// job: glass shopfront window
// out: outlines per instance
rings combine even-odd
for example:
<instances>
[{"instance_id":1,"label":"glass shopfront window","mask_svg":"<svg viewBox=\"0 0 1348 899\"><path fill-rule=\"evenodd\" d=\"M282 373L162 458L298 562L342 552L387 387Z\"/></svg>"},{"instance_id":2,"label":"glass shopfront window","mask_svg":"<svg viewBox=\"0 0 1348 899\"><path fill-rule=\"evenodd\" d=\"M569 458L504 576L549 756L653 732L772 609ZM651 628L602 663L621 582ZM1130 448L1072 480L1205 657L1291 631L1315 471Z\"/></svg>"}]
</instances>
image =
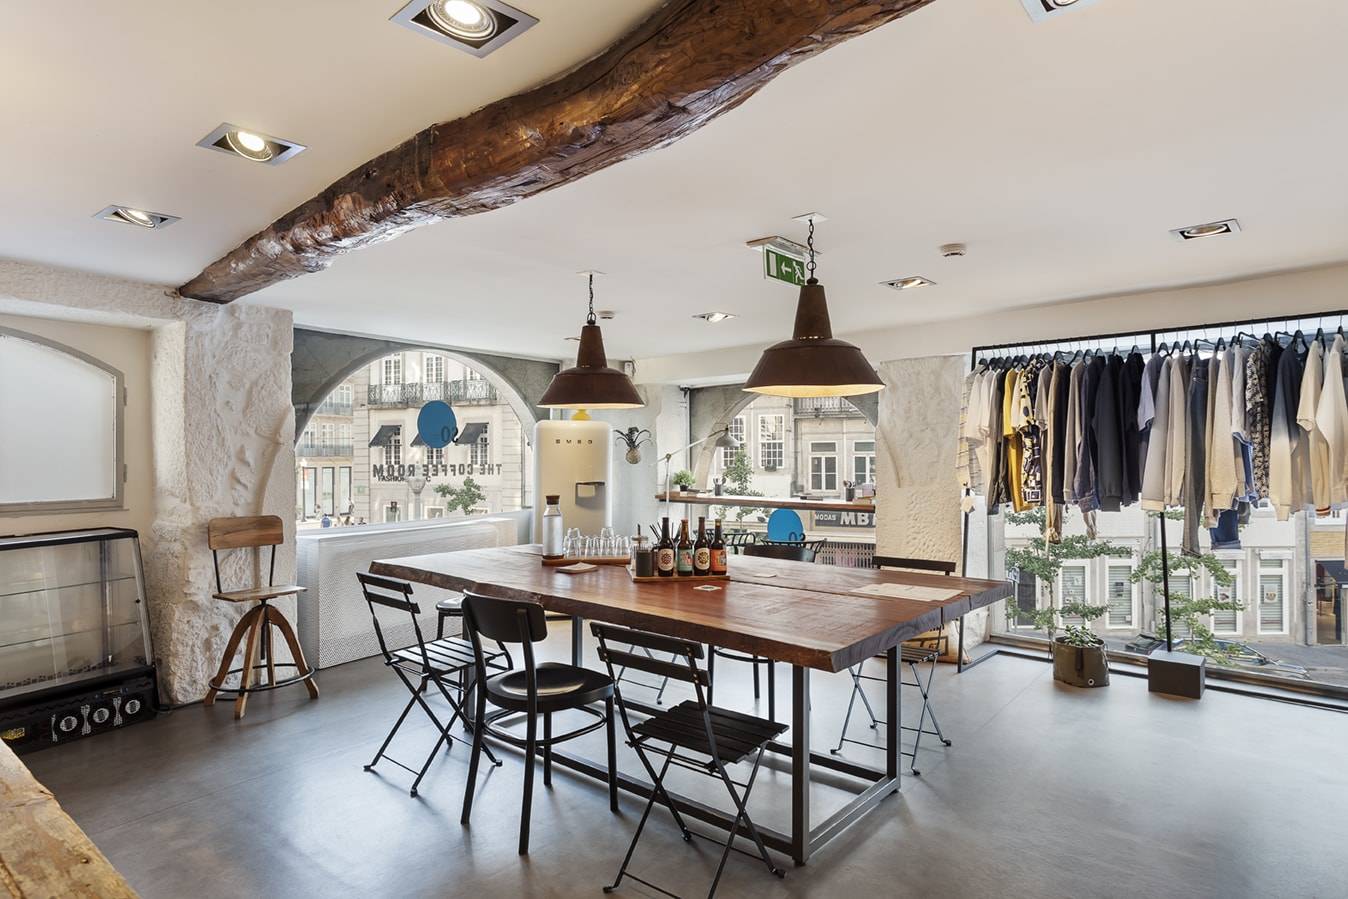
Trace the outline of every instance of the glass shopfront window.
<instances>
[{"instance_id":1,"label":"glass shopfront window","mask_svg":"<svg viewBox=\"0 0 1348 899\"><path fill-rule=\"evenodd\" d=\"M532 477L531 428L522 425L507 397L480 372L445 352L411 350L386 356L361 367L317 405L297 443L297 526L318 527L325 512L335 526L356 526L434 517L459 517L517 510L525 506ZM460 437L448 446L430 448L419 437L417 419L426 402L445 401L455 410ZM419 495L411 488L424 479Z\"/></svg>"}]
</instances>

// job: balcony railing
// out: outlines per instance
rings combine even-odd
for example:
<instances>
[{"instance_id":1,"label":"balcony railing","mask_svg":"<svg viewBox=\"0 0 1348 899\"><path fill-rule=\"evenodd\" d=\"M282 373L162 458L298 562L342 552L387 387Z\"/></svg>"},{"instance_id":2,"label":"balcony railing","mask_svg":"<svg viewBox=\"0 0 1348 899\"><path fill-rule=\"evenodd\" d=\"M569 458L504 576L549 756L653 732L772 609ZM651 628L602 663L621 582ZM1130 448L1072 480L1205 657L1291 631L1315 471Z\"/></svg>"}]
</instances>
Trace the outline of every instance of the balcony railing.
<instances>
[{"instance_id":1,"label":"balcony railing","mask_svg":"<svg viewBox=\"0 0 1348 899\"><path fill-rule=\"evenodd\" d=\"M419 407L429 402L438 400L460 405L471 404L494 404L498 401L497 392L490 382L479 378L459 381L372 385L368 387L367 401L369 406L376 408Z\"/></svg>"},{"instance_id":2,"label":"balcony railing","mask_svg":"<svg viewBox=\"0 0 1348 899\"><path fill-rule=\"evenodd\" d=\"M296 449L297 456L320 457L351 457L353 450L353 444L349 442L345 443L333 442L310 442L302 441Z\"/></svg>"},{"instance_id":3,"label":"balcony railing","mask_svg":"<svg viewBox=\"0 0 1348 899\"><path fill-rule=\"evenodd\" d=\"M323 401L314 411L314 415L325 415L351 417L353 411L353 403L350 401L338 401L330 398Z\"/></svg>"},{"instance_id":4,"label":"balcony railing","mask_svg":"<svg viewBox=\"0 0 1348 899\"><path fill-rule=\"evenodd\" d=\"M793 408L796 416L835 417L862 417L862 413L843 397L811 397L793 399Z\"/></svg>"}]
</instances>

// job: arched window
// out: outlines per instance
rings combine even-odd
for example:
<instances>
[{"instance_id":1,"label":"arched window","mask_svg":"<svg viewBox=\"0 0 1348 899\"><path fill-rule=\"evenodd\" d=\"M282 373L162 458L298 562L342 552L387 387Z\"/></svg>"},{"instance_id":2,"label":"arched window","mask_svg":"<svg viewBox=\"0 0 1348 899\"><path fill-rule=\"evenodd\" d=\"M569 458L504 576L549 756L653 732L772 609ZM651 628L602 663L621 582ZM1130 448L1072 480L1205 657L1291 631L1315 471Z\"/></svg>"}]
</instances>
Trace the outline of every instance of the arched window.
<instances>
[{"instance_id":1,"label":"arched window","mask_svg":"<svg viewBox=\"0 0 1348 899\"><path fill-rule=\"evenodd\" d=\"M0 419L7 435L0 442L0 514L113 509L123 506L123 426L124 386L121 372L83 353L27 333L0 327Z\"/></svg>"},{"instance_id":2,"label":"arched window","mask_svg":"<svg viewBox=\"0 0 1348 899\"><path fill-rule=\"evenodd\" d=\"M509 401L483 374L446 351L411 349L379 358L358 369L316 408L297 444L297 524L302 528L320 526L325 518L333 525L371 524L511 511L524 507L533 466L528 432ZM417 418L426 402L447 401L455 412L459 432L455 442L440 448L427 447L418 437Z\"/></svg>"}]
</instances>

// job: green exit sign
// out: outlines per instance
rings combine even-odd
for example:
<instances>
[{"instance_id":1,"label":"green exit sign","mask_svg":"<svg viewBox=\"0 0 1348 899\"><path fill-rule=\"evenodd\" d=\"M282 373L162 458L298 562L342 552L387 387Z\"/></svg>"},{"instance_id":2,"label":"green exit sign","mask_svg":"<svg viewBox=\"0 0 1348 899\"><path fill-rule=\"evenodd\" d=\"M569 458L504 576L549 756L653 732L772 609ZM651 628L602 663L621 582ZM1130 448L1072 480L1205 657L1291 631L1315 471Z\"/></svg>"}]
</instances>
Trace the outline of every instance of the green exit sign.
<instances>
[{"instance_id":1,"label":"green exit sign","mask_svg":"<svg viewBox=\"0 0 1348 899\"><path fill-rule=\"evenodd\" d=\"M796 286L804 285L806 281L805 261L786 254L769 246L763 246L764 277L781 281Z\"/></svg>"}]
</instances>

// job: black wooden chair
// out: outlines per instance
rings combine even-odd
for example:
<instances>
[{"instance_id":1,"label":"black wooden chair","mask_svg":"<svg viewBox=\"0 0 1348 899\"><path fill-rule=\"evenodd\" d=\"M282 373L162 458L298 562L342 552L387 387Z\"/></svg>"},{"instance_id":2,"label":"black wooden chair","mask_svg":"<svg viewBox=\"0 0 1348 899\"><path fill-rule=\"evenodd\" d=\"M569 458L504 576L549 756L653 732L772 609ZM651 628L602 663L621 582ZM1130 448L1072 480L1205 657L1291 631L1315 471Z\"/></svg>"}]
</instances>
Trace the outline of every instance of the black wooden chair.
<instances>
[{"instance_id":1,"label":"black wooden chair","mask_svg":"<svg viewBox=\"0 0 1348 899\"><path fill-rule=\"evenodd\" d=\"M759 666L767 666L768 719L775 721L775 663L771 659L734 652L716 647L710 647L707 670L710 683L708 690L708 702L714 701L715 663L717 658L752 664L754 699L760 699L760 683ZM750 543L743 547L743 554L747 556L778 559L811 563L816 559L815 549L803 543L774 543Z\"/></svg>"},{"instance_id":2,"label":"black wooden chair","mask_svg":"<svg viewBox=\"0 0 1348 899\"><path fill-rule=\"evenodd\" d=\"M535 663L533 644L547 639L544 609L536 603L491 598L468 593L464 600L464 619L471 642L479 684L476 700L474 739L461 821L465 826L470 820L480 754L486 750L484 737L488 735L525 750L524 790L519 839L519 854L528 853L533 782L537 753L542 750L545 786L551 786L552 746L607 727L609 806L617 812L616 748L613 713L614 681L610 675L563 663ZM492 675L482 644L483 638L507 644L521 643L524 668ZM552 734L552 714L572 709L595 717L596 721L561 735ZM526 735L522 738L495 725L500 719L522 713L526 716ZM543 739L537 737L538 716L543 718ZM486 706L489 701L497 710L488 715ZM603 712L590 706L603 701Z\"/></svg>"},{"instance_id":3,"label":"black wooden chair","mask_svg":"<svg viewBox=\"0 0 1348 899\"><path fill-rule=\"evenodd\" d=\"M901 685L918 688L923 701L918 727L901 725L901 730L915 732L914 743L912 752L900 750L901 755L910 757L910 772L915 776L920 776L920 772L915 766L922 735L928 735L937 738L948 748L953 742L945 737L930 701L930 692L938 658L943 653L944 637L924 639L920 638L900 646L900 664L908 666L913 676L913 681L901 680ZM873 744L847 737L847 731L856 701L860 699L871 721L870 728L875 731L884 721L878 719L862 687L862 681L885 682L886 678L864 675L862 663L849 669L853 686L837 746L830 751L835 755L840 754L845 743L874 747ZM952 575L957 565L949 561L876 556L873 561L874 568L896 568ZM924 664L929 666L925 683L919 666ZM925 723L930 716L935 730L927 730Z\"/></svg>"},{"instance_id":4,"label":"black wooden chair","mask_svg":"<svg viewBox=\"0 0 1348 899\"><path fill-rule=\"evenodd\" d=\"M741 553L744 547L757 543L757 537L755 533L747 531L733 531L725 534L723 538L728 551L737 555Z\"/></svg>"},{"instance_id":5,"label":"black wooden chair","mask_svg":"<svg viewBox=\"0 0 1348 899\"><path fill-rule=\"evenodd\" d=\"M471 674L475 659L472 646L460 638L441 638L429 642L424 639L419 622L420 607L412 598L412 587L409 583L358 571L357 576L370 609L376 636L386 665L397 674L409 691L411 697L371 762L363 767L370 772L384 757L388 747L414 705L419 705L441 734L419 771L389 756L388 761L416 775L410 791L411 796L416 797L420 783L441 746L454 744L450 732L456 720L462 719L469 725L464 708L464 692L472 683L465 678ZM380 608L390 609L410 616L415 643L404 648L391 649L379 613ZM426 700L427 689L433 683L448 703L453 713L448 723L443 724ZM500 662L501 653L493 652L483 660L490 670L506 670ZM499 766L501 762L492 755L492 763Z\"/></svg>"},{"instance_id":6,"label":"black wooden chair","mask_svg":"<svg viewBox=\"0 0 1348 899\"><path fill-rule=\"evenodd\" d=\"M757 848L757 855L773 875L783 878L784 872L773 864L761 837L746 809L766 746L787 729L786 725L712 706L703 691L710 683L709 674L697 668L696 659L703 657L701 644L617 626L593 623L590 628L599 641L598 653L612 674L616 666L633 669L691 684L697 697L632 724L619 686L615 692L628 743L636 752L654 786L613 884L604 887L605 894L615 891L626 876L666 895L676 895L628 871L634 852L657 799L667 807L687 842L693 836L665 789L664 780L672 764L723 781L737 810L707 897L713 897L741 824ZM667 662L611 646L634 646L674 655L675 661ZM752 765L744 782L732 781L726 767L747 761ZM664 759L658 770L650 757Z\"/></svg>"},{"instance_id":7,"label":"black wooden chair","mask_svg":"<svg viewBox=\"0 0 1348 899\"><path fill-rule=\"evenodd\" d=\"M460 635L466 638L467 634L462 625L462 607L464 595L459 592L451 592L449 596L437 602L435 606L437 614L437 628L436 639L443 639L447 619L458 619L460 623ZM502 654L505 668L509 669L514 667L513 659L504 644L497 642L497 647ZM551 615L548 620L554 620Z\"/></svg>"}]
</instances>

